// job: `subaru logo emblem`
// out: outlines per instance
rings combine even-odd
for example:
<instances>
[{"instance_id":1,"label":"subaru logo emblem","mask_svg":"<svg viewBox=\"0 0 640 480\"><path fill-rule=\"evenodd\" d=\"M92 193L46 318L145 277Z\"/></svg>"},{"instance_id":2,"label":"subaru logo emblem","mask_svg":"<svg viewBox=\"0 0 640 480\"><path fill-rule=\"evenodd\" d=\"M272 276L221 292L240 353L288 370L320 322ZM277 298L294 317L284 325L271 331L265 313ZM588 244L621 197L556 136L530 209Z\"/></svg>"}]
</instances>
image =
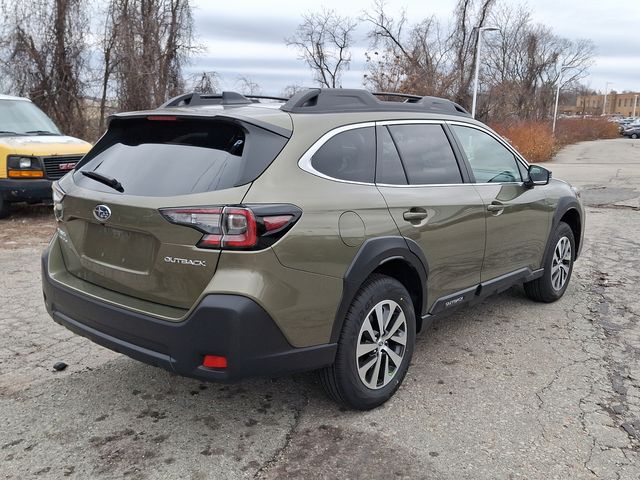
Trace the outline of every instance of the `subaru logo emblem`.
<instances>
[{"instance_id":1,"label":"subaru logo emblem","mask_svg":"<svg viewBox=\"0 0 640 480\"><path fill-rule=\"evenodd\" d=\"M93 211L93 215L98 221L103 222L109 219L111 215L111 211L109 207L101 204L96 206Z\"/></svg>"}]
</instances>

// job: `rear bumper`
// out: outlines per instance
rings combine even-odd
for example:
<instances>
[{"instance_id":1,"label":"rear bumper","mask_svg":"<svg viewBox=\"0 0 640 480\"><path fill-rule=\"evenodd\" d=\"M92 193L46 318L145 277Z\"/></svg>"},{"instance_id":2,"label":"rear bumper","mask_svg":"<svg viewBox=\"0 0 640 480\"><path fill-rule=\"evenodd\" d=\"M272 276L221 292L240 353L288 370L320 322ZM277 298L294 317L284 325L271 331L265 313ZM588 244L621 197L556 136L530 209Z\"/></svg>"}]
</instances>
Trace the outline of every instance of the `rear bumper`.
<instances>
[{"instance_id":1,"label":"rear bumper","mask_svg":"<svg viewBox=\"0 0 640 480\"><path fill-rule=\"evenodd\" d=\"M333 363L337 346L331 344L296 349L290 345L269 315L255 302L243 296L213 294L206 296L185 321L169 322L114 306L77 292L52 279L48 272L48 249L42 255L42 277L46 308L54 320L70 330L112 350L125 354L135 359L182 375L211 381L230 382L253 376L274 376L324 367ZM201 366L205 354L221 355L227 357L228 365L227 369L212 369Z\"/></svg>"},{"instance_id":2,"label":"rear bumper","mask_svg":"<svg viewBox=\"0 0 640 480\"><path fill-rule=\"evenodd\" d=\"M51 202L52 198L51 181L46 179L6 179L0 179L0 196L4 200L10 202L42 202L46 201Z\"/></svg>"}]
</instances>

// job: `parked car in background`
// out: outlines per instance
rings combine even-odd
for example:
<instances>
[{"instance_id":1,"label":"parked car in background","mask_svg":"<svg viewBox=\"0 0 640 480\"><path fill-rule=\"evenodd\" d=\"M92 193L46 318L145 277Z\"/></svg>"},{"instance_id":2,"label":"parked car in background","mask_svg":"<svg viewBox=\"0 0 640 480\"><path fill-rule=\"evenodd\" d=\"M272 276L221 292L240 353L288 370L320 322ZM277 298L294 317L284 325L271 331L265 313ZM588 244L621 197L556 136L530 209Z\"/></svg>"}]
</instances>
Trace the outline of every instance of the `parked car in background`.
<instances>
[{"instance_id":1,"label":"parked car in background","mask_svg":"<svg viewBox=\"0 0 640 480\"><path fill-rule=\"evenodd\" d=\"M57 180L74 168L76 164L91 147L89 143L73 137L63 135L50 118L28 99L4 95L0 95L0 218L8 217L10 210L10 204L16 202L40 203L52 201L51 181Z\"/></svg>"},{"instance_id":2,"label":"parked car in background","mask_svg":"<svg viewBox=\"0 0 640 480\"><path fill-rule=\"evenodd\" d=\"M634 117L626 117L617 121L619 128L621 134L624 130L626 128L633 124L634 122L638 121L638 119Z\"/></svg>"},{"instance_id":3,"label":"parked car in background","mask_svg":"<svg viewBox=\"0 0 640 480\"><path fill-rule=\"evenodd\" d=\"M640 125L635 125L637 126L632 126L623 130L622 134L623 136L635 139L640 138Z\"/></svg>"}]
</instances>

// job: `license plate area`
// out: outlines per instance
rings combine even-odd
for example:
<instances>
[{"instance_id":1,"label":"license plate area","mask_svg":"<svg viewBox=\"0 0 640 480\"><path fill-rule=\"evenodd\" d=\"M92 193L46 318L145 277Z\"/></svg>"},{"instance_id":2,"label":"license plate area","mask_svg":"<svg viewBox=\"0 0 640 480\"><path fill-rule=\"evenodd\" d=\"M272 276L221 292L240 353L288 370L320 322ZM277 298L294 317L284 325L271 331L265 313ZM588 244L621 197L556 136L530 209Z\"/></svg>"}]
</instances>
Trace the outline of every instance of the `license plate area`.
<instances>
[{"instance_id":1,"label":"license plate area","mask_svg":"<svg viewBox=\"0 0 640 480\"><path fill-rule=\"evenodd\" d=\"M84 245L84 253L86 257L104 264L123 269L141 272L148 272L151 268L156 249L154 238L148 234L116 228L100 224L88 223Z\"/></svg>"}]
</instances>

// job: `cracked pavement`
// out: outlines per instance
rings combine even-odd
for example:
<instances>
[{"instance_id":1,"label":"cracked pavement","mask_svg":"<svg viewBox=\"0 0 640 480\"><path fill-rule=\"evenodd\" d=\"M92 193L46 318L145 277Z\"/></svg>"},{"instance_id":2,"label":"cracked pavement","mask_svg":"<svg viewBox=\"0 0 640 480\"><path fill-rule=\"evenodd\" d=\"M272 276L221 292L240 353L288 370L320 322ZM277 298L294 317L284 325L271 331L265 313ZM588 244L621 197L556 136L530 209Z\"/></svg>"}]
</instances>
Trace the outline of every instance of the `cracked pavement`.
<instances>
[{"instance_id":1,"label":"cracked pavement","mask_svg":"<svg viewBox=\"0 0 640 480\"><path fill-rule=\"evenodd\" d=\"M342 410L325 398L314 373L223 386L182 378L103 349L53 323L42 306L38 256L51 229L51 218L38 209L22 209L19 222L0 221L0 232L12 238L0 251L0 478L136 478L230 479L235 478L408 478L441 479L519 478L538 479L640 479L640 164L640 141L618 139L577 144L564 149L549 166L555 175L580 187L588 212L585 246L564 299L552 304L532 304L519 287L438 320L419 336L412 364L404 384L392 400L377 410L365 413ZM57 360L67 362L68 368L57 373L52 367ZM34 225L46 233L34 239Z\"/></svg>"}]
</instances>

